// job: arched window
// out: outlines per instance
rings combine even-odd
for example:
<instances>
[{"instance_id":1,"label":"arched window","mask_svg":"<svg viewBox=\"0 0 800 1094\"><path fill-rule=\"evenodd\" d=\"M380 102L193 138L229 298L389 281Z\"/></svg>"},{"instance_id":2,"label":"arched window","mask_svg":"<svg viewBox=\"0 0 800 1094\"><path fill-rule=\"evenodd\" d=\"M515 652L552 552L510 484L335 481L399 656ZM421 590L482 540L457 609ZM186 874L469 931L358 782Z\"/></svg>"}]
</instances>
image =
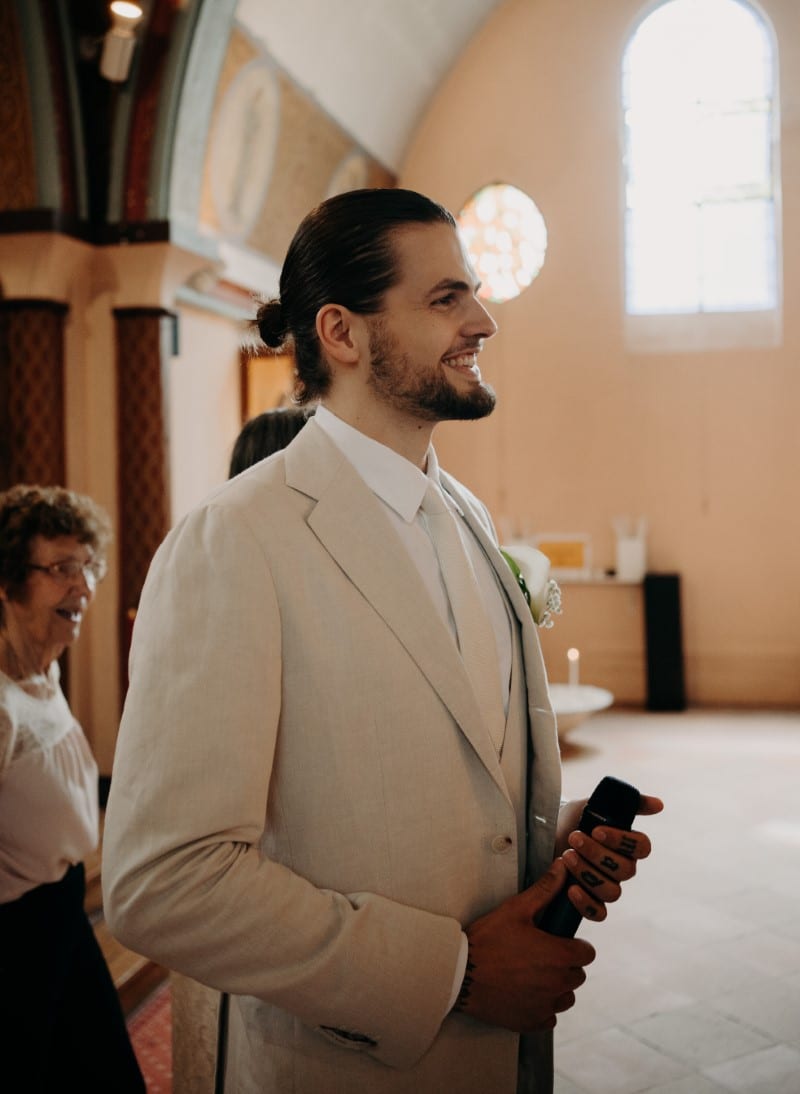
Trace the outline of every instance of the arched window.
<instances>
[{"instance_id":1,"label":"arched window","mask_svg":"<svg viewBox=\"0 0 800 1094\"><path fill-rule=\"evenodd\" d=\"M640 22L626 48L623 64L625 203L625 303L628 344L633 349L698 349L737 345L775 344L780 337L779 225L777 59L771 31L762 15L745 0L666 0Z\"/></svg>"}]
</instances>

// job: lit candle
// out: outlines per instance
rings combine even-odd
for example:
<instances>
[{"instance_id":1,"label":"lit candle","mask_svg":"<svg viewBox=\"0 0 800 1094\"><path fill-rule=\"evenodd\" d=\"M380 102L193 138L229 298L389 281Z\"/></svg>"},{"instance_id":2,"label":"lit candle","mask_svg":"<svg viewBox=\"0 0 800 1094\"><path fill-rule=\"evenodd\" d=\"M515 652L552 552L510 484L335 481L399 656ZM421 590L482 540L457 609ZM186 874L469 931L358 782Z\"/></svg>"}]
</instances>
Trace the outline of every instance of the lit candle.
<instances>
[{"instance_id":1,"label":"lit candle","mask_svg":"<svg viewBox=\"0 0 800 1094\"><path fill-rule=\"evenodd\" d=\"M579 682L579 668L580 656L578 648L570 648L567 650L568 668L568 682L569 686L578 686Z\"/></svg>"}]
</instances>

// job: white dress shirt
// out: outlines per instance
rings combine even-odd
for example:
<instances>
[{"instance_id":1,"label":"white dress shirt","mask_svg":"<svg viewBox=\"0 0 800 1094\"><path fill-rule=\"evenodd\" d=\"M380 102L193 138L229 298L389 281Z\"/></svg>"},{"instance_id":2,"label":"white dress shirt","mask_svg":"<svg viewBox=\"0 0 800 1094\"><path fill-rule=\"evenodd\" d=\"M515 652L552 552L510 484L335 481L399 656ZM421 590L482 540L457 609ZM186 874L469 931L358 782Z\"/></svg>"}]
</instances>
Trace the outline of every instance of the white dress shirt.
<instances>
[{"instance_id":1,"label":"white dress shirt","mask_svg":"<svg viewBox=\"0 0 800 1094\"><path fill-rule=\"evenodd\" d=\"M456 640L456 628L435 550L419 508L430 479L441 487L437 457L431 444L427 454L427 475L403 456L352 427L322 405L315 411L315 421L343 453L372 491L384 505L387 514L418 570L436 608ZM498 666L505 713L508 709L512 651L509 619L505 601L493 569L478 541L471 532L466 538L482 596L493 627L498 654ZM461 517L460 511L450 496L443 491L446 502Z\"/></svg>"}]
</instances>

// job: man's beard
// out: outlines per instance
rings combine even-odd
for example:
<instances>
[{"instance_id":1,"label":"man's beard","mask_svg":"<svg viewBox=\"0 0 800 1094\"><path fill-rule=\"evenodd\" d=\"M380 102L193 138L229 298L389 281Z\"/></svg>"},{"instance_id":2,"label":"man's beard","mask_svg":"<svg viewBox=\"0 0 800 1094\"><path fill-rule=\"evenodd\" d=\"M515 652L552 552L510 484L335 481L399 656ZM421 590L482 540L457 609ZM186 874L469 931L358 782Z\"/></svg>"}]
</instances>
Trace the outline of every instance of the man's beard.
<instances>
[{"instance_id":1,"label":"man's beard","mask_svg":"<svg viewBox=\"0 0 800 1094\"><path fill-rule=\"evenodd\" d=\"M386 403L396 409L412 413L420 419L434 422L452 420L477 420L491 414L496 402L496 394L490 386L482 381L471 384L467 390L459 390L448 380L444 366L430 373L421 373L415 369L408 355L400 352L395 339L387 333L383 324L378 320L373 322L370 333L371 372L368 382L373 391Z\"/></svg>"}]
</instances>

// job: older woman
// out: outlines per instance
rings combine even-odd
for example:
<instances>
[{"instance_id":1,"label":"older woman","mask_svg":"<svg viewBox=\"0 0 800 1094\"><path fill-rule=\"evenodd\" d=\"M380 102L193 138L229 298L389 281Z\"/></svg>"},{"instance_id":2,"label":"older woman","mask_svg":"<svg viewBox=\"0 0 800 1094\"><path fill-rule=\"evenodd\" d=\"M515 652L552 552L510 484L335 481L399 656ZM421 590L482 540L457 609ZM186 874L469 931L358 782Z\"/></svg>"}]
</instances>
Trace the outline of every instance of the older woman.
<instances>
[{"instance_id":1,"label":"older woman","mask_svg":"<svg viewBox=\"0 0 800 1094\"><path fill-rule=\"evenodd\" d=\"M117 994L83 907L84 885L83 858L96 847L98 838L97 768L86 740L60 689L58 657L77 639L84 616L105 571L105 549L111 534L107 516L92 500L58 487L16 486L0 494L0 1028L4 1044L2 1070L12 1089L141 1092L146 1089L126 1031Z\"/></svg>"}]
</instances>

